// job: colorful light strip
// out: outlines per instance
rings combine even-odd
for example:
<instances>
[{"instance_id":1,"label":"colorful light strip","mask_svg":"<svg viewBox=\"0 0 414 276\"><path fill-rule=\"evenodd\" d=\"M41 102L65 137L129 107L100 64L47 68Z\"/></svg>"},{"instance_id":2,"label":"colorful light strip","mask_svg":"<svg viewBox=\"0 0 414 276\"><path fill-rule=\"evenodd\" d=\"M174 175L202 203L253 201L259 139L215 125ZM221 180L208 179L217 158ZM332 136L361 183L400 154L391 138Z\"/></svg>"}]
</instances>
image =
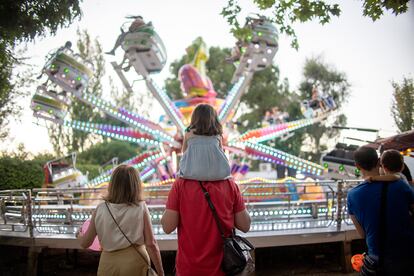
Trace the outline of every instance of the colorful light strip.
<instances>
[{"instance_id":1,"label":"colorful light strip","mask_svg":"<svg viewBox=\"0 0 414 276\"><path fill-rule=\"evenodd\" d=\"M223 104L218 116L220 122L221 122L227 118L231 111L234 111L229 107L233 106L238 99L238 94L242 92L240 88L245 80L245 77L243 76L234 84L227 96L225 100L224 104Z\"/></svg>"},{"instance_id":2,"label":"colorful light strip","mask_svg":"<svg viewBox=\"0 0 414 276\"><path fill-rule=\"evenodd\" d=\"M112 138L126 141L146 146L161 146L163 143L156 141L152 139L141 137L132 137L122 134L121 127L117 127L111 126L116 129L107 130L102 128L102 125L87 122L64 120L62 124L71 128L89 133L93 133Z\"/></svg>"},{"instance_id":3,"label":"colorful light strip","mask_svg":"<svg viewBox=\"0 0 414 276\"><path fill-rule=\"evenodd\" d=\"M247 154L255 156L261 160L278 164L297 170L297 171L314 175L321 175L323 171L323 167L319 165L309 161L305 160L284 152L264 145L253 143L246 141L247 142L242 142L245 146L245 150Z\"/></svg>"},{"instance_id":4,"label":"colorful light strip","mask_svg":"<svg viewBox=\"0 0 414 276\"><path fill-rule=\"evenodd\" d=\"M183 122L183 115L168 96L164 90L157 86L157 85L152 79L148 79L146 83L150 85L149 86L154 88L155 89L150 89L153 94L155 93L157 95L153 95L158 99L159 99L161 105L164 109L164 110L170 118L183 133L185 129L185 126Z\"/></svg>"},{"instance_id":5,"label":"colorful light strip","mask_svg":"<svg viewBox=\"0 0 414 276\"><path fill-rule=\"evenodd\" d=\"M134 168L139 169L145 166L146 164L159 158L163 158L163 157L162 153L158 152L157 154L154 154L145 158L140 162L132 165ZM108 182L110 179L110 173L109 175L105 175L103 174L93 179L88 183L88 187L95 187L100 184L104 182ZM147 174L149 174L149 172L144 172ZM140 177L142 174L143 173L140 173Z\"/></svg>"},{"instance_id":6,"label":"colorful light strip","mask_svg":"<svg viewBox=\"0 0 414 276\"><path fill-rule=\"evenodd\" d=\"M179 146L179 145L172 136L163 131L160 126L135 113L127 111L126 109L121 107L119 108L110 103L92 95L84 93L82 96L76 95L79 99L88 104L92 106L96 107L110 116L136 128L144 132L148 133L157 138L161 140L169 143L175 146Z\"/></svg>"},{"instance_id":7,"label":"colorful light strip","mask_svg":"<svg viewBox=\"0 0 414 276\"><path fill-rule=\"evenodd\" d=\"M241 135L238 139L241 141L247 141L262 142L270 140L281 136L285 134L296 130L302 128L312 125L320 121L322 118L313 118L311 119L303 119L295 121L279 124L257 129L251 130Z\"/></svg>"}]
</instances>

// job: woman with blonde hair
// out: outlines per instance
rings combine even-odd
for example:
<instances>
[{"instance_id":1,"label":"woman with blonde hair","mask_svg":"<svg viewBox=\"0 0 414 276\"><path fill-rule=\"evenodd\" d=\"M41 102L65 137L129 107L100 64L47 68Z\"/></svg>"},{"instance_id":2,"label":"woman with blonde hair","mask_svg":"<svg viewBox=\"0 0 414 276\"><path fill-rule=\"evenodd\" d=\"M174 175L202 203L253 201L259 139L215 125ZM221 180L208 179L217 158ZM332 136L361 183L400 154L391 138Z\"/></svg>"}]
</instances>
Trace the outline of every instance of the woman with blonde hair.
<instances>
[{"instance_id":1,"label":"woman with blonde hair","mask_svg":"<svg viewBox=\"0 0 414 276\"><path fill-rule=\"evenodd\" d=\"M113 172L108 187L108 193L104 202L99 204L93 214L91 220L90 225L85 235L79 237L82 248L89 248L97 234L102 250L97 275L147 275L152 261L159 276L164 274L160 252L152 231L152 226L149 212L142 195L142 184L137 170L131 166L125 165L120 165Z\"/></svg>"}]
</instances>

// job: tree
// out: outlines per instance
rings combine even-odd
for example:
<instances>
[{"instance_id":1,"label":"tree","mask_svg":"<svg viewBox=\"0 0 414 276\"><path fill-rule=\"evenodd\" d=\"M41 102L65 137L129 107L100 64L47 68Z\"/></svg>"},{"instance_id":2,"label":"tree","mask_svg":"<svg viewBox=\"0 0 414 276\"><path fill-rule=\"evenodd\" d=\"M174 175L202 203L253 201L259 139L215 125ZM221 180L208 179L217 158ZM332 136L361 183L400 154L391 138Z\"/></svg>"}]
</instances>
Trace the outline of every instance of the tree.
<instances>
[{"instance_id":1,"label":"tree","mask_svg":"<svg viewBox=\"0 0 414 276\"><path fill-rule=\"evenodd\" d=\"M339 109L346 100L349 95L350 84L349 84L345 73L338 71L322 61L321 58L311 58L306 60L303 72L304 79L301 83L299 89L300 98L310 100L312 93L312 87L317 86L319 91L327 95L332 96L338 108ZM327 127L322 124L310 126L306 131L306 135L310 140L310 146L312 147L314 155L314 160L319 160L320 154L326 147L321 138L333 139L339 135L339 130ZM346 115L339 115L334 122L335 125L346 125Z\"/></svg>"},{"instance_id":2,"label":"tree","mask_svg":"<svg viewBox=\"0 0 414 276\"><path fill-rule=\"evenodd\" d=\"M23 108L18 104L18 100L28 95L35 78L33 67L31 64L26 63L26 58L23 57L23 52L27 49L23 48L16 53L17 57L13 64L14 68L6 68L8 70L5 71L0 71L0 83L6 83L6 85L0 88L0 139L6 138L9 132L9 128L8 127L10 118L13 117L18 120L19 120L18 116ZM2 64L1 56L0 58L0 64ZM6 79L1 80L4 76ZM6 65L7 61L5 61Z\"/></svg>"},{"instance_id":3,"label":"tree","mask_svg":"<svg viewBox=\"0 0 414 276\"><path fill-rule=\"evenodd\" d=\"M19 109L16 108L15 101L21 95L14 90L19 84L12 80L18 79L13 77L13 69L21 64L22 60L21 56L15 53L15 47L22 42L28 42L33 41L37 37L42 37L48 34L55 34L58 29L70 25L75 19L80 17L81 13L79 0L53 1L49 0L2 0L0 7L0 130L0 138L6 136L7 116L19 114Z\"/></svg>"},{"instance_id":4,"label":"tree","mask_svg":"<svg viewBox=\"0 0 414 276\"><path fill-rule=\"evenodd\" d=\"M85 93L91 94L98 97L102 96L102 86L101 82L102 78L105 73L105 62L102 51L102 47L98 39L92 40L89 34L86 30L82 31L78 30L78 37L77 46L79 55L84 63L92 63L94 68L94 77L89 82ZM49 128L48 134L56 154L61 155L62 153L82 151L93 139L95 142L98 136L77 130L64 129L61 125L54 125ZM93 108L85 104L72 96L73 100L69 107L67 116L74 120L97 122L105 121L104 117Z\"/></svg>"},{"instance_id":5,"label":"tree","mask_svg":"<svg viewBox=\"0 0 414 276\"><path fill-rule=\"evenodd\" d=\"M394 90L393 94L393 98L391 110L395 123L400 131L403 132L408 131L414 129L414 82L413 78L407 78L405 76L401 84L399 84L396 82L392 82L392 86Z\"/></svg>"},{"instance_id":6,"label":"tree","mask_svg":"<svg viewBox=\"0 0 414 276\"><path fill-rule=\"evenodd\" d=\"M292 25L298 22L306 22L315 19L319 20L319 23L324 24L329 23L332 17L340 15L341 11L340 5L335 3L329 3L325 0L281 0L277 1L273 0L253 0L254 4L262 11L272 11L271 21L275 23L281 32L286 34L292 38L291 46L298 49L298 40L294 29ZM396 15L404 13L408 10L408 4L409 0L392 0L382 1L362 0L363 4L363 15L368 17L375 21L382 17L384 11L390 11ZM223 8L221 13L231 26L233 34L238 38L242 39L249 34L249 31L241 26L237 18L242 9L237 0L228 0L227 6Z\"/></svg>"},{"instance_id":7,"label":"tree","mask_svg":"<svg viewBox=\"0 0 414 276\"><path fill-rule=\"evenodd\" d=\"M84 164L102 164L110 160L114 157L118 157L120 162L122 162L133 157L133 156L137 155L137 147L123 141L119 141L113 140L114 141L99 143L94 145L78 155L78 162Z\"/></svg>"}]
</instances>

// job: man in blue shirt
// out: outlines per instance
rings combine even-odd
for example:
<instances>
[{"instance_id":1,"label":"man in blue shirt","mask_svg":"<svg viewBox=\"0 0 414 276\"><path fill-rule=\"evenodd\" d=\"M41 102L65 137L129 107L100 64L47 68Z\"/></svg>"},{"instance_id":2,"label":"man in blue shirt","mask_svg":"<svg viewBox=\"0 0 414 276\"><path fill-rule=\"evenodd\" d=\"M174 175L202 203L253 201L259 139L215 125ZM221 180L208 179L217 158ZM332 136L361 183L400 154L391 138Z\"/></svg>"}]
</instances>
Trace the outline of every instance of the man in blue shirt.
<instances>
[{"instance_id":1,"label":"man in blue shirt","mask_svg":"<svg viewBox=\"0 0 414 276\"><path fill-rule=\"evenodd\" d=\"M359 234L366 239L370 260L379 261L379 255L382 259L382 268L385 275L414 275L414 223L410 216L410 211L414 209L414 190L401 180L397 180L392 182L369 182L365 181L349 191L347 199L348 212ZM379 161L377 153L374 149L367 147L360 147L354 154L355 163L357 167L361 172L364 178L379 175ZM381 242L383 242L383 253L380 252L380 218L381 194L383 185L388 185L385 214L385 237Z\"/></svg>"}]
</instances>

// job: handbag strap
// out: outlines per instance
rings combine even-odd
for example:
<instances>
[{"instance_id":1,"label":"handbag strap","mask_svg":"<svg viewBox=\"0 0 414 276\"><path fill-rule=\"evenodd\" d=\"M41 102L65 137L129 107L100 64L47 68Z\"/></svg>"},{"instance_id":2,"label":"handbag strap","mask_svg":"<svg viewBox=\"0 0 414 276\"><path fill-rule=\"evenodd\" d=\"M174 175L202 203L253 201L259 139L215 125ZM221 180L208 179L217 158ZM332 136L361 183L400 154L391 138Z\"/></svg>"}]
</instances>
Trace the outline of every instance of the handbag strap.
<instances>
[{"instance_id":1,"label":"handbag strap","mask_svg":"<svg viewBox=\"0 0 414 276\"><path fill-rule=\"evenodd\" d=\"M123 235L128 241L138 254L142 257L145 262L147 262L147 260L143 255L135 246L131 241L126 235L123 231L118 223L114 217L106 201L105 200L105 204L108 210L108 211L116 225ZM149 261L148 265L151 266L151 264Z\"/></svg>"},{"instance_id":2,"label":"handbag strap","mask_svg":"<svg viewBox=\"0 0 414 276\"><path fill-rule=\"evenodd\" d=\"M223 240L225 239L224 232L221 224L216 210L211 200L211 198L209 192L206 190L201 181L199 181L199 183L206 199L210 208L212 212L217 225L221 236Z\"/></svg>"},{"instance_id":3,"label":"handbag strap","mask_svg":"<svg viewBox=\"0 0 414 276\"><path fill-rule=\"evenodd\" d=\"M386 237L386 233L387 219L386 215L387 203L387 193L389 184L384 182L383 184L382 182L381 197L380 209L379 228L379 236L378 234L379 242L379 250L378 263L380 268L382 268L384 259L385 243Z\"/></svg>"}]
</instances>

